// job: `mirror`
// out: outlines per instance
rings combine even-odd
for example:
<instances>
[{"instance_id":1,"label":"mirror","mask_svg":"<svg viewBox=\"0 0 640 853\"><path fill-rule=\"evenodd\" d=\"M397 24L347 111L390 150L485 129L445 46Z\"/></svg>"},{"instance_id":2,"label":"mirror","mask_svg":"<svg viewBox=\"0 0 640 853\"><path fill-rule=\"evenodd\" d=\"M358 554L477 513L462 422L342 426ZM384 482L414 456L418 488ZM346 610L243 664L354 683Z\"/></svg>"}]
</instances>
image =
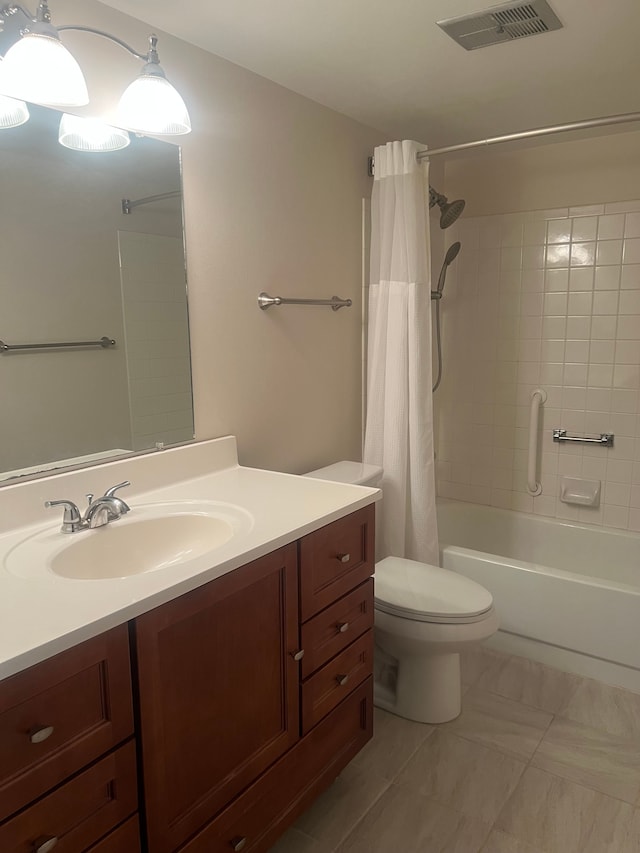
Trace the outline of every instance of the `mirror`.
<instances>
[{"instance_id":1,"label":"mirror","mask_svg":"<svg viewBox=\"0 0 640 853\"><path fill-rule=\"evenodd\" d=\"M0 130L0 342L0 387L2 391L2 415L0 419L0 480L6 483L36 472L194 439L183 229L179 147L161 141L132 135L130 147L110 153L87 153L67 149L58 143L59 112L29 104L30 120L20 127ZM104 337L106 345L12 348L20 345L98 342Z\"/></svg>"}]
</instances>

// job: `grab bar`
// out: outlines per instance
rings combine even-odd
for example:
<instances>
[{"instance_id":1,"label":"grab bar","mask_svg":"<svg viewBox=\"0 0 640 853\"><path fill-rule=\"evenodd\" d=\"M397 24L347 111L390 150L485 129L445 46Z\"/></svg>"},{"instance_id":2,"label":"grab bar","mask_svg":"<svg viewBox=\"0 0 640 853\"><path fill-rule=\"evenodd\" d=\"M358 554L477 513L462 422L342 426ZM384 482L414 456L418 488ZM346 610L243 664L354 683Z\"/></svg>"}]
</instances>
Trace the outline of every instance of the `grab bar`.
<instances>
[{"instance_id":1,"label":"grab bar","mask_svg":"<svg viewBox=\"0 0 640 853\"><path fill-rule=\"evenodd\" d=\"M539 496L542 492L542 487L541 483L537 481L536 475L537 471L537 457L538 435L539 419L540 407L547 401L547 393L542 389L535 389L531 395L531 403L529 425L529 439L527 473L527 491L533 496Z\"/></svg>"},{"instance_id":2,"label":"grab bar","mask_svg":"<svg viewBox=\"0 0 640 853\"><path fill-rule=\"evenodd\" d=\"M330 306L332 310L336 311L343 307L351 307L353 303L351 299L342 299L335 295L330 299L306 299L279 297L280 296L272 297L265 292L261 292L258 297L258 304L261 310L265 310L273 305L277 306L289 304L323 306Z\"/></svg>"},{"instance_id":3,"label":"grab bar","mask_svg":"<svg viewBox=\"0 0 640 853\"><path fill-rule=\"evenodd\" d=\"M599 437L577 436L568 436L566 429L555 428L553 431L553 442L568 442L591 443L609 447L613 447L614 443L614 434L610 433L602 433Z\"/></svg>"}]
</instances>

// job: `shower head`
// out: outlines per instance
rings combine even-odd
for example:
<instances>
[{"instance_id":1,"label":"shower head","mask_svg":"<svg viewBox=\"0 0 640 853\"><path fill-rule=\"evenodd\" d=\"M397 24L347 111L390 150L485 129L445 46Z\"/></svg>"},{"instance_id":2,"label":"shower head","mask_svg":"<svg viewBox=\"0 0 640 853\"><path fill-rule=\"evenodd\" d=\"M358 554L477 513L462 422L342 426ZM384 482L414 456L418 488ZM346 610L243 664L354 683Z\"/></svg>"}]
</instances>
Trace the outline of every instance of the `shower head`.
<instances>
[{"instance_id":1,"label":"shower head","mask_svg":"<svg viewBox=\"0 0 640 853\"><path fill-rule=\"evenodd\" d=\"M436 289L436 293L441 297L444 287L447 268L456 258L461 248L461 243L456 240L449 248L446 253Z\"/></svg>"},{"instance_id":2,"label":"shower head","mask_svg":"<svg viewBox=\"0 0 640 853\"><path fill-rule=\"evenodd\" d=\"M437 204L441 211L440 222L440 229L446 229L456 221L464 209L465 205L465 201L460 199L449 202L445 196L439 193L431 187L429 187L429 208L433 208Z\"/></svg>"}]
</instances>

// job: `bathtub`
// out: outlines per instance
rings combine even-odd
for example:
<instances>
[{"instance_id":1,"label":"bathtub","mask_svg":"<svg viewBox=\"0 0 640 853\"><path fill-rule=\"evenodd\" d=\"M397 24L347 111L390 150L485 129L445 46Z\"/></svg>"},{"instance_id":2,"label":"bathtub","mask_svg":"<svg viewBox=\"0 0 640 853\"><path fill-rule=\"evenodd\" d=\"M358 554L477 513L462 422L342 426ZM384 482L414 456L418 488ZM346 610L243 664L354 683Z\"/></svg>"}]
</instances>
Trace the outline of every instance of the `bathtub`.
<instances>
[{"instance_id":1,"label":"bathtub","mask_svg":"<svg viewBox=\"0 0 640 853\"><path fill-rule=\"evenodd\" d=\"M506 652L530 657L553 666L640 692L640 534L443 499L437 507L442 566L475 580L492 592L502 628L489 645Z\"/></svg>"}]
</instances>

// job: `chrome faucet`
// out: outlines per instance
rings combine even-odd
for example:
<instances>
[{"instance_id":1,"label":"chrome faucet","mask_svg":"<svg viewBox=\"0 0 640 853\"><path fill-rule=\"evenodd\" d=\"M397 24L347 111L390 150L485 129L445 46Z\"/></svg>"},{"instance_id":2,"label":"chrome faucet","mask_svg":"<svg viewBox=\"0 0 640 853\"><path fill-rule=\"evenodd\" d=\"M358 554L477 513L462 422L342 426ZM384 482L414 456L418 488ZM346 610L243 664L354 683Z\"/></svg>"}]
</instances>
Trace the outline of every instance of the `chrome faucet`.
<instances>
[{"instance_id":1,"label":"chrome faucet","mask_svg":"<svg viewBox=\"0 0 640 853\"><path fill-rule=\"evenodd\" d=\"M61 529L61 533L75 533L83 530L98 528L118 519L130 511L130 507L120 498L115 495L117 490L130 485L130 481L125 481L106 490L104 495L95 500L93 494L86 495L89 501L85 514L81 516L80 510L74 502L66 500L46 501L44 507L64 506L63 523Z\"/></svg>"}]
</instances>

